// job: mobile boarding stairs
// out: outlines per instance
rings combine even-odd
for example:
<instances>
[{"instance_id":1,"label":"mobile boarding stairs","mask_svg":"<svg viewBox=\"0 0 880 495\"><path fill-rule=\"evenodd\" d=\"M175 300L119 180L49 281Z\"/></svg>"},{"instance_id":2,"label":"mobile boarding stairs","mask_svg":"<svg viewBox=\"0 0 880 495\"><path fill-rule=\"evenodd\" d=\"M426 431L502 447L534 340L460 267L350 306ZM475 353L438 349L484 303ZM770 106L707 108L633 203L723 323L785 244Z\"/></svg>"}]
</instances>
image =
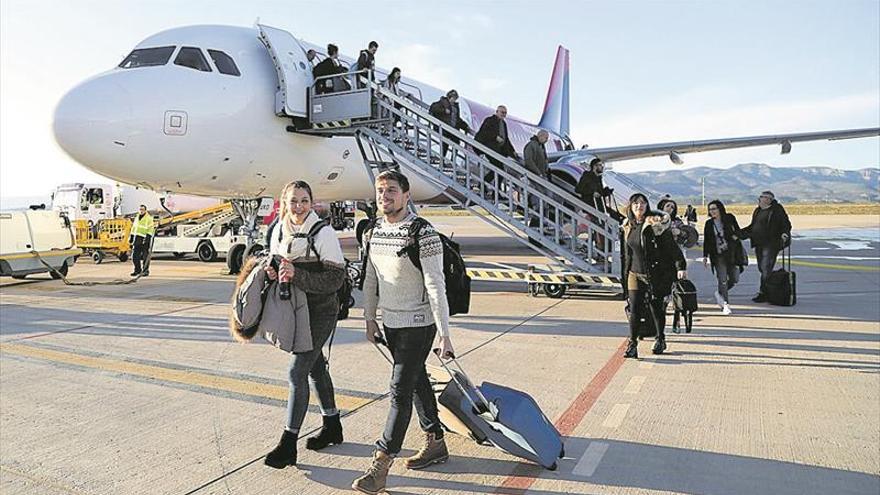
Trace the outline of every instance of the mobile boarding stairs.
<instances>
[{"instance_id":1,"label":"mobile boarding stairs","mask_svg":"<svg viewBox=\"0 0 880 495\"><path fill-rule=\"evenodd\" d=\"M473 278L527 282L533 295L540 288L550 297L561 297L568 288L583 288L621 290L619 223L608 215L585 203L577 196L545 178L531 172L518 162L498 154L464 133L431 116L418 88L411 94L394 92L372 80L368 72L329 76L351 78L350 90L318 95L313 89L326 78L317 78L308 95L308 126L288 126L289 131L326 136L348 136L356 139L370 178L374 179L376 173L389 168L403 168L441 186L450 199L549 259L552 263L546 267L529 266L529 270L468 270Z\"/></svg>"}]
</instances>

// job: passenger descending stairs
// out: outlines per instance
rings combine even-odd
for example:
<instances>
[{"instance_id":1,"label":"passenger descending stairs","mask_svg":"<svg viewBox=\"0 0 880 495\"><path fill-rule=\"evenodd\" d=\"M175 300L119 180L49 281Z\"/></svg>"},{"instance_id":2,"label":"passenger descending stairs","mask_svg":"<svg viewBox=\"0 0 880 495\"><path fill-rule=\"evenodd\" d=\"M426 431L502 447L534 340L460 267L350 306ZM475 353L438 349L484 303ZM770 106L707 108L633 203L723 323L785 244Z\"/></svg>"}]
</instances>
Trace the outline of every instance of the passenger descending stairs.
<instances>
[{"instance_id":1,"label":"passenger descending stairs","mask_svg":"<svg viewBox=\"0 0 880 495\"><path fill-rule=\"evenodd\" d=\"M619 261L615 251L619 225L614 219L581 201L578 197L546 179L530 172L516 161L499 155L478 142L471 136L454 129L430 115L423 102L394 94L384 87L372 83L376 112L371 120L351 121L351 127L343 129L310 129L309 133L327 135L352 135L356 138L371 176L382 169L399 166L443 186L447 196L543 255L572 271L603 275L619 280ZM448 148L446 156L441 156L444 143Z\"/></svg>"}]
</instances>

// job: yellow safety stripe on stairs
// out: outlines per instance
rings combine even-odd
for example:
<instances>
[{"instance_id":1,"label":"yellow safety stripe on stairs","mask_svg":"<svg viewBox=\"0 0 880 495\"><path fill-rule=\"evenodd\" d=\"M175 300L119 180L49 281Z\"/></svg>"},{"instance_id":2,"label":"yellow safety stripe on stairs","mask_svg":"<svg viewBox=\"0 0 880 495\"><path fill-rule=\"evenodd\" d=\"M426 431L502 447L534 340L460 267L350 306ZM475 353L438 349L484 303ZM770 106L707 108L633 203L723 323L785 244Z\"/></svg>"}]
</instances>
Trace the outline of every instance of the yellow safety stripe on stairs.
<instances>
[{"instance_id":1,"label":"yellow safety stripe on stairs","mask_svg":"<svg viewBox=\"0 0 880 495\"><path fill-rule=\"evenodd\" d=\"M620 285L620 278L608 276L570 273L547 273L531 272L523 270L485 269L468 269L466 274L475 280L504 281L517 281L533 283L583 284L598 285Z\"/></svg>"},{"instance_id":2,"label":"yellow safety stripe on stairs","mask_svg":"<svg viewBox=\"0 0 880 495\"><path fill-rule=\"evenodd\" d=\"M338 128L347 127L351 126L351 122L350 118L345 120L331 121L320 123L313 123L313 128L318 129L331 129Z\"/></svg>"}]
</instances>

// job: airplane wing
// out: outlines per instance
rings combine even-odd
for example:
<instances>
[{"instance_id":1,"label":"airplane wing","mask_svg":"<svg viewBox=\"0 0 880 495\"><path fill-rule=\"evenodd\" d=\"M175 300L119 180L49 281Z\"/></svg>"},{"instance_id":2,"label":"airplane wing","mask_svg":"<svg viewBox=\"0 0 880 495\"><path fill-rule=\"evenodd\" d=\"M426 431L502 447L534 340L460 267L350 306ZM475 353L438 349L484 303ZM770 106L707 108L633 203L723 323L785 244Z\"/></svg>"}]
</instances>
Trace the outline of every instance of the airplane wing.
<instances>
[{"instance_id":1,"label":"airplane wing","mask_svg":"<svg viewBox=\"0 0 880 495\"><path fill-rule=\"evenodd\" d=\"M827 140L837 140L880 136L880 128L864 128L858 129L787 134L679 142L587 149L549 153L548 157L551 161L560 160L570 163L584 160L588 161L597 157L605 161L618 161L667 155L675 164L682 164L680 154L778 144L782 146L782 153L786 155L791 149L791 144L797 142Z\"/></svg>"}]
</instances>

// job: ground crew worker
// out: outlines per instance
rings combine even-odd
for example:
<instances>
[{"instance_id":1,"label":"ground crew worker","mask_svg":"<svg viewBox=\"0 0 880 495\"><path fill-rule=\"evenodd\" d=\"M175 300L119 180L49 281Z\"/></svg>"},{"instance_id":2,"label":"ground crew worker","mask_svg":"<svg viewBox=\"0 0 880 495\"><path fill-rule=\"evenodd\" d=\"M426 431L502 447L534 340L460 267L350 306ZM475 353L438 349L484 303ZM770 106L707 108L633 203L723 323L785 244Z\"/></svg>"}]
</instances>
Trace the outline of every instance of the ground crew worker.
<instances>
[{"instance_id":1,"label":"ground crew worker","mask_svg":"<svg viewBox=\"0 0 880 495\"><path fill-rule=\"evenodd\" d=\"M381 308L385 338L393 356L390 409L383 434L377 442L371 465L362 476L353 481L352 488L363 493L374 494L384 491L389 468L400 450L415 406L425 441L418 453L404 461L407 469L422 469L449 459L438 414L438 406L426 372L425 361L432 350L435 337L439 334L440 357L451 358L454 350L449 335L449 312L443 269L443 247L439 234L429 225L422 227L416 238L422 270L418 269L408 256L398 256L398 251L408 246L408 236L400 234L408 231L417 215L407 210L410 198L408 177L397 171L389 170L378 175L375 181L377 204L383 216L374 226L368 242L369 248L363 289L366 338L374 344L382 334L377 323L377 308Z\"/></svg>"},{"instance_id":2,"label":"ground crew worker","mask_svg":"<svg viewBox=\"0 0 880 495\"><path fill-rule=\"evenodd\" d=\"M147 254L150 250L152 239L155 234L155 224L152 215L147 212L147 206L140 204L138 214L134 219L131 229L130 240L132 247L132 259L134 266L134 270L130 276L136 276L140 275L145 276L149 276L149 266L147 262ZM142 260L144 262L143 269L141 264Z\"/></svg>"}]
</instances>

